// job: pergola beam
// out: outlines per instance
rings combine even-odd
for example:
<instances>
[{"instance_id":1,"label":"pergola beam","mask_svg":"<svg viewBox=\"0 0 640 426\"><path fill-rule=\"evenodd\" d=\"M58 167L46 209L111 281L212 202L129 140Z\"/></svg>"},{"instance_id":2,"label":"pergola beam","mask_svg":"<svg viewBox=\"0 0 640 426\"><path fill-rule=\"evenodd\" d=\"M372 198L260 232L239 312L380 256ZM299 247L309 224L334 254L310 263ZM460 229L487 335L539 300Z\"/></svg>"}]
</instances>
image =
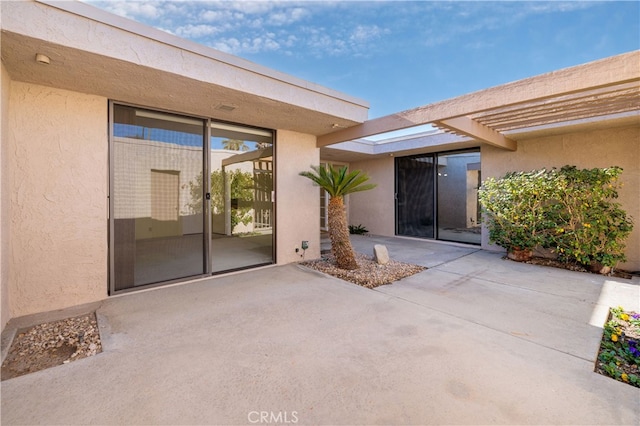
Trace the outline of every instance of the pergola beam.
<instances>
[{"instance_id":1,"label":"pergola beam","mask_svg":"<svg viewBox=\"0 0 640 426\"><path fill-rule=\"evenodd\" d=\"M400 130L463 116L467 116L497 109L560 97L597 89L640 81L640 50L557 71L483 90L440 102L366 121L362 124L319 136L317 140L317 146L321 147L383 133Z\"/></svg>"},{"instance_id":2,"label":"pergola beam","mask_svg":"<svg viewBox=\"0 0 640 426\"><path fill-rule=\"evenodd\" d=\"M434 123L437 127L445 127L454 131L455 134L460 134L474 138L493 146L504 149L514 151L517 149L517 143L498 132L468 117L458 117L445 120L441 120Z\"/></svg>"}]
</instances>

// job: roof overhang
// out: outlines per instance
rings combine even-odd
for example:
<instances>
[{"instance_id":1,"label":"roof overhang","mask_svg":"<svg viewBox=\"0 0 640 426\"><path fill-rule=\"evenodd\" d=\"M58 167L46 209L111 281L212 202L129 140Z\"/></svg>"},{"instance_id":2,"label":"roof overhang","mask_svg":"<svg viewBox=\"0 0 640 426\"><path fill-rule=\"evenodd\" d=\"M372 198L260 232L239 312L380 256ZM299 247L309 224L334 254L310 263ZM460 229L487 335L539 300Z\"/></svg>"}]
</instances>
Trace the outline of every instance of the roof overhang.
<instances>
[{"instance_id":1,"label":"roof overhang","mask_svg":"<svg viewBox=\"0 0 640 426\"><path fill-rule=\"evenodd\" d=\"M478 143L475 139L448 133L437 129L410 135L384 139L380 141L374 141L366 139L360 139L353 141L339 143L321 148L321 157L324 161L345 162L351 162L370 159L399 156L406 156L441 151L443 146L448 150L459 150L478 147Z\"/></svg>"},{"instance_id":2,"label":"roof overhang","mask_svg":"<svg viewBox=\"0 0 640 426\"><path fill-rule=\"evenodd\" d=\"M318 140L318 147L327 147L334 144L383 133L429 124L456 135L472 138L482 143L509 150L517 150L517 140L594 128L640 124L640 50L624 54L522 80L371 120L341 131L321 136Z\"/></svg>"},{"instance_id":3,"label":"roof overhang","mask_svg":"<svg viewBox=\"0 0 640 426\"><path fill-rule=\"evenodd\" d=\"M367 118L369 104L364 101L256 64L111 14L81 2L35 1L0 2L2 61L12 80L37 84L106 97L114 100L273 129L284 129L315 135L320 135L364 122ZM35 61L36 53L45 55L51 60L47 66Z\"/></svg>"}]
</instances>

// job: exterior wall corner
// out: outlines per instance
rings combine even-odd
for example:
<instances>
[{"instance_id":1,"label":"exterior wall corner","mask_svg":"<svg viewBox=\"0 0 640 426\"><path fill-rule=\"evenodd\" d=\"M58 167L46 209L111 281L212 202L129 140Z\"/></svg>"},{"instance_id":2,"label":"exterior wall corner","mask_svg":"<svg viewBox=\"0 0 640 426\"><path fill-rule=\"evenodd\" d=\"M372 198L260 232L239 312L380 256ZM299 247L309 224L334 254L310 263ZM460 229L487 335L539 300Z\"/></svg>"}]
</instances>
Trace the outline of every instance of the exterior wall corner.
<instances>
[{"instance_id":1,"label":"exterior wall corner","mask_svg":"<svg viewBox=\"0 0 640 426\"><path fill-rule=\"evenodd\" d=\"M9 280L9 256L11 244L10 243L10 217L11 213L10 192L10 173L8 125L9 103L11 80L8 73L5 68L4 64L0 63L0 329L3 329L11 317L10 305Z\"/></svg>"},{"instance_id":2,"label":"exterior wall corner","mask_svg":"<svg viewBox=\"0 0 640 426\"><path fill-rule=\"evenodd\" d=\"M296 253L294 247L300 247L302 240L309 241L309 248L304 254L304 258L311 259L320 257L320 190L308 179L298 174L303 171L309 170L311 165L319 165L320 159L315 136L290 131L278 130L275 144L276 152L276 241L276 264L283 264L295 262L302 260L302 252Z\"/></svg>"}]
</instances>

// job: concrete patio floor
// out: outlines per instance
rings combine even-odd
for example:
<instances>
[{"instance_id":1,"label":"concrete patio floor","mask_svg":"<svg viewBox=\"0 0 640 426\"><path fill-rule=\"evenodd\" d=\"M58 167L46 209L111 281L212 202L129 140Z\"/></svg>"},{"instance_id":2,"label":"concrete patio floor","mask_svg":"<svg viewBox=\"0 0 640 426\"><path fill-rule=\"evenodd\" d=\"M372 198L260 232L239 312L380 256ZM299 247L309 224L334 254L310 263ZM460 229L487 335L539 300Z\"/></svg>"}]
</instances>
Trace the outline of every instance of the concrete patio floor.
<instances>
[{"instance_id":1,"label":"concrete patio floor","mask_svg":"<svg viewBox=\"0 0 640 426\"><path fill-rule=\"evenodd\" d=\"M97 304L49 314L50 318L97 307L104 349L100 355L1 382L1 424L262 424L266 422L286 424L640 424L640 390L592 372L608 307L620 305L632 310L640 310L640 279L626 280L504 261L502 255L473 248L400 238L353 237L355 248L368 254L376 243L386 244L392 258L428 266L429 270L373 291L294 265L271 267L111 298ZM10 321L10 326L44 319L43 315Z\"/></svg>"}]
</instances>

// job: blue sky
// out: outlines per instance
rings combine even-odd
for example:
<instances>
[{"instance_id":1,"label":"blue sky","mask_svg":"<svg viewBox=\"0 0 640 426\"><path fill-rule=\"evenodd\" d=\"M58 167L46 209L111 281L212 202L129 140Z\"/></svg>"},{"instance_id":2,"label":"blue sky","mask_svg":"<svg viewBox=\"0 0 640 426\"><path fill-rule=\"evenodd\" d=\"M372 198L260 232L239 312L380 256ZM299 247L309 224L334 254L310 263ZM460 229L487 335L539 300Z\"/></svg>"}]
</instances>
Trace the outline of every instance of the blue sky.
<instances>
[{"instance_id":1,"label":"blue sky","mask_svg":"<svg viewBox=\"0 0 640 426\"><path fill-rule=\"evenodd\" d=\"M510 2L352 1L100 1L84 0L89 3L114 13L315 83L364 99L370 103L369 117L374 118L520 79L622 53L640 49L640 1L608 2L541 2Z\"/></svg>"}]
</instances>

